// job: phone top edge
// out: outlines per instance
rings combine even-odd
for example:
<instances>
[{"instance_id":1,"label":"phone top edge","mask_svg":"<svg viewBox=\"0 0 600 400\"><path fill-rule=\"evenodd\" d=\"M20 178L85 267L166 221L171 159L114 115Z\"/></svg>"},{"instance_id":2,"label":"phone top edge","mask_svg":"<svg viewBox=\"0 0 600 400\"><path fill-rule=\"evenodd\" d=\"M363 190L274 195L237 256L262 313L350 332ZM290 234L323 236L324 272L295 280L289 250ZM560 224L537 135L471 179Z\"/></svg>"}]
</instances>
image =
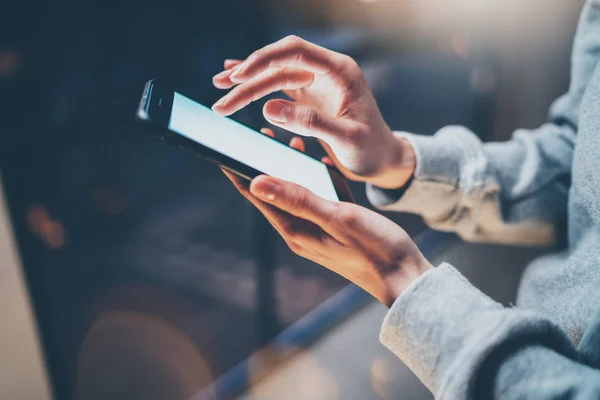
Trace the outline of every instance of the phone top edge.
<instances>
[{"instance_id":1,"label":"phone top edge","mask_svg":"<svg viewBox=\"0 0 600 400\"><path fill-rule=\"evenodd\" d=\"M144 108L140 106L138 109L136 116L138 120L147 121L151 120L147 112Z\"/></svg>"},{"instance_id":2,"label":"phone top edge","mask_svg":"<svg viewBox=\"0 0 600 400\"><path fill-rule=\"evenodd\" d=\"M156 79L151 79L146 82L141 100L137 112L137 119L144 121L150 121L153 119L151 116L149 111L151 104L153 88L159 85ZM262 134L259 131L251 127L246 124L231 118L229 118L231 121L251 129L258 134ZM202 104L182 93L173 90L174 95L176 93L190 100L202 105ZM288 148L309 157L306 153L292 147ZM323 163L329 168L339 173L339 171L335 168ZM285 145L285 144L273 138L266 136L268 139L273 140ZM322 163L322 161L312 157L310 157L319 162Z\"/></svg>"},{"instance_id":3,"label":"phone top edge","mask_svg":"<svg viewBox=\"0 0 600 400\"><path fill-rule=\"evenodd\" d=\"M255 177L264 173L208 147L176 131L170 129L171 112L175 94L182 96L191 101L207 108L192 98L178 92L165 88L153 79L146 82L137 112L137 120L145 123L149 123L157 128L154 131L162 141L166 141L183 149L202 156L205 160L226 169L247 180L251 180ZM354 202L354 199L346 181L338 169L285 144L265 134L264 138L275 142L320 164L325 165L339 201ZM237 120L228 118L231 122L249 129L258 135L263 135L255 129Z\"/></svg>"},{"instance_id":4,"label":"phone top edge","mask_svg":"<svg viewBox=\"0 0 600 400\"><path fill-rule=\"evenodd\" d=\"M138 107L137 114L136 113L137 118L141 120L148 121L151 119L149 113L149 109L151 97L153 86L156 80L152 79L147 81L144 87L143 94Z\"/></svg>"},{"instance_id":5,"label":"phone top edge","mask_svg":"<svg viewBox=\"0 0 600 400\"><path fill-rule=\"evenodd\" d=\"M174 91L168 90L158 83L153 79L146 83L139 105L136 116L138 121L147 122L151 122L168 128L172 107Z\"/></svg>"}]
</instances>

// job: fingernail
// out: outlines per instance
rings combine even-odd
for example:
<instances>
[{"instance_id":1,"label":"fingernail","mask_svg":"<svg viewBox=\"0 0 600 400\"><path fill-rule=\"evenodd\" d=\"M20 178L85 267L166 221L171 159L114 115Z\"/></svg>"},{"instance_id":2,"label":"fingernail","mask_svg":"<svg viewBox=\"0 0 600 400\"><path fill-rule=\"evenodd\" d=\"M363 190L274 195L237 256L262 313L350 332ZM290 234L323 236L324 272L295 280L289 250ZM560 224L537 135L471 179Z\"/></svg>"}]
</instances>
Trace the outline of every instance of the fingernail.
<instances>
[{"instance_id":1,"label":"fingernail","mask_svg":"<svg viewBox=\"0 0 600 400\"><path fill-rule=\"evenodd\" d=\"M251 187L251 191L253 191L255 195L269 202L273 202L276 198L275 191L276 193L277 185L273 180L269 179L265 179L258 183L259 184Z\"/></svg>"},{"instance_id":2,"label":"fingernail","mask_svg":"<svg viewBox=\"0 0 600 400\"><path fill-rule=\"evenodd\" d=\"M214 111L215 107L219 107L223 106L226 102L226 97L224 97L220 99L211 107Z\"/></svg>"},{"instance_id":3,"label":"fingernail","mask_svg":"<svg viewBox=\"0 0 600 400\"><path fill-rule=\"evenodd\" d=\"M235 81L241 76L241 68L242 64L240 64L233 68L230 76L230 80Z\"/></svg>"},{"instance_id":4,"label":"fingernail","mask_svg":"<svg viewBox=\"0 0 600 400\"><path fill-rule=\"evenodd\" d=\"M226 76L232 72L228 70L226 70L214 75L213 79L219 79Z\"/></svg>"},{"instance_id":5,"label":"fingernail","mask_svg":"<svg viewBox=\"0 0 600 400\"><path fill-rule=\"evenodd\" d=\"M268 107L266 107L265 112L267 118L274 122L279 123L286 123L288 118L289 112L289 107L286 103L282 102L275 101L270 103Z\"/></svg>"}]
</instances>

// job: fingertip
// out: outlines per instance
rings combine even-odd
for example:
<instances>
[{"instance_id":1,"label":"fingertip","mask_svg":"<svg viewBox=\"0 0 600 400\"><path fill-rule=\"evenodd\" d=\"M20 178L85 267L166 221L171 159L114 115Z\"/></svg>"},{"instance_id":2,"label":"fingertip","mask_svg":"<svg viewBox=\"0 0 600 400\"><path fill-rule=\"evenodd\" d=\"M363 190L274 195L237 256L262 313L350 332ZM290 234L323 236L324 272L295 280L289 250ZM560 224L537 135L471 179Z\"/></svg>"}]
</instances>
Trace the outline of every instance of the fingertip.
<instances>
[{"instance_id":1,"label":"fingertip","mask_svg":"<svg viewBox=\"0 0 600 400\"><path fill-rule=\"evenodd\" d=\"M253 178L251 182L251 186L261 187L262 185L267 184L271 181L276 179L266 174L262 174L257 176Z\"/></svg>"},{"instance_id":2,"label":"fingertip","mask_svg":"<svg viewBox=\"0 0 600 400\"><path fill-rule=\"evenodd\" d=\"M250 192L257 197L263 200L268 202L272 202L276 199L276 195L277 187L279 183L276 179L270 176L266 175L260 175L252 180L250 184Z\"/></svg>"},{"instance_id":3,"label":"fingertip","mask_svg":"<svg viewBox=\"0 0 600 400\"><path fill-rule=\"evenodd\" d=\"M212 82L215 87L219 89L228 89L236 85L229 79L230 70L226 70L216 75L212 78Z\"/></svg>"},{"instance_id":4,"label":"fingertip","mask_svg":"<svg viewBox=\"0 0 600 400\"><path fill-rule=\"evenodd\" d=\"M276 136L273 130L269 128L264 128L260 129L260 132L272 138L275 138Z\"/></svg>"},{"instance_id":5,"label":"fingertip","mask_svg":"<svg viewBox=\"0 0 600 400\"><path fill-rule=\"evenodd\" d=\"M218 73L213 76L213 81L216 80L218 80L226 77L230 75L231 74L231 70L226 69Z\"/></svg>"},{"instance_id":6,"label":"fingertip","mask_svg":"<svg viewBox=\"0 0 600 400\"><path fill-rule=\"evenodd\" d=\"M216 88L221 89L228 89L235 85L228 79L226 78L218 78L214 77L212 81L213 84Z\"/></svg>"},{"instance_id":7,"label":"fingertip","mask_svg":"<svg viewBox=\"0 0 600 400\"><path fill-rule=\"evenodd\" d=\"M219 116L227 116L231 114L226 111L228 110L223 109L221 106L213 105L211 108L214 113Z\"/></svg>"},{"instance_id":8,"label":"fingertip","mask_svg":"<svg viewBox=\"0 0 600 400\"><path fill-rule=\"evenodd\" d=\"M240 105L240 101L229 94L227 94L220 100L215 103L211 108L217 115L222 116L229 116L233 114L248 104L241 103Z\"/></svg>"},{"instance_id":9,"label":"fingertip","mask_svg":"<svg viewBox=\"0 0 600 400\"><path fill-rule=\"evenodd\" d=\"M321 162L331 167L335 167L334 166L333 160L330 157L326 156L324 156L323 158L322 156Z\"/></svg>"},{"instance_id":10,"label":"fingertip","mask_svg":"<svg viewBox=\"0 0 600 400\"><path fill-rule=\"evenodd\" d=\"M212 82L214 87L218 89L227 89L226 85L225 85L221 82L213 78L213 80Z\"/></svg>"},{"instance_id":11,"label":"fingertip","mask_svg":"<svg viewBox=\"0 0 600 400\"><path fill-rule=\"evenodd\" d=\"M263 116L269 121L275 124L284 124L286 123L291 111L291 105L289 101L280 99L274 99L266 102L263 107Z\"/></svg>"},{"instance_id":12,"label":"fingertip","mask_svg":"<svg viewBox=\"0 0 600 400\"><path fill-rule=\"evenodd\" d=\"M305 144L304 140L299 137L295 137L293 138L292 138L289 144L290 147L295 149L299 151L304 153L305 151Z\"/></svg>"},{"instance_id":13,"label":"fingertip","mask_svg":"<svg viewBox=\"0 0 600 400\"><path fill-rule=\"evenodd\" d=\"M228 70L231 69L237 65L241 63L241 60L233 59L226 59L224 62L224 68Z\"/></svg>"}]
</instances>

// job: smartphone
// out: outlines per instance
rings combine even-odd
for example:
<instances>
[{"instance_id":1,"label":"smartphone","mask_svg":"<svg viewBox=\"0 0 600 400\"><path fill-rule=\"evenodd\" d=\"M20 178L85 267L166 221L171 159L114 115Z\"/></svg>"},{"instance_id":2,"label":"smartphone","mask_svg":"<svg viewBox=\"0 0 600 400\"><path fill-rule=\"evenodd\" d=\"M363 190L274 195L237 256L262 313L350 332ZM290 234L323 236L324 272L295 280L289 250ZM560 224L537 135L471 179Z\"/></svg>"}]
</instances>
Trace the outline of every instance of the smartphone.
<instances>
[{"instance_id":1,"label":"smartphone","mask_svg":"<svg viewBox=\"0 0 600 400\"><path fill-rule=\"evenodd\" d=\"M179 146L202 156L207 160L249 180L261 174L265 174L303 186L321 197L331 201L341 201L354 202L346 181L340 173L328 165L229 118L216 115L211 109L179 93L169 89L152 80L146 83L136 118L148 126L162 140Z\"/></svg>"}]
</instances>

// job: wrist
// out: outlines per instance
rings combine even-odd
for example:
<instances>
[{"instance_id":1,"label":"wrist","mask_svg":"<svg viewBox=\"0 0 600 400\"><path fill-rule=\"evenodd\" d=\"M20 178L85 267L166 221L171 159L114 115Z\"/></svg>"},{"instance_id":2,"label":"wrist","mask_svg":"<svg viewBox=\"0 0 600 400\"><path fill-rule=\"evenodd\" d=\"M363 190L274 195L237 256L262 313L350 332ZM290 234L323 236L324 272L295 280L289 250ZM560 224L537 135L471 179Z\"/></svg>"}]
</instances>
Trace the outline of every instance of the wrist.
<instances>
[{"instance_id":1,"label":"wrist","mask_svg":"<svg viewBox=\"0 0 600 400\"><path fill-rule=\"evenodd\" d=\"M393 271L383 277L382 281L383 285L383 299L379 300L388 307L391 307L396 300L409 285L416 280L427 271L433 268L430 262L422 256L417 260L413 259L406 259L401 261Z\"/></svg>"},{"instance_id":2,"label":"wrist","mask_svg":"<svg viewBox=\"0 0 600 400\"><path fill-rule=\"evenodd\" d=\"M389 147L390 151L384 166L382 172L368 181L372 185L386 189L399 189L406 185L414 175L416 164L416 154L412 146L408 140L404 138L392 135L393 139Z\"/></svg>"}]
</instances>

